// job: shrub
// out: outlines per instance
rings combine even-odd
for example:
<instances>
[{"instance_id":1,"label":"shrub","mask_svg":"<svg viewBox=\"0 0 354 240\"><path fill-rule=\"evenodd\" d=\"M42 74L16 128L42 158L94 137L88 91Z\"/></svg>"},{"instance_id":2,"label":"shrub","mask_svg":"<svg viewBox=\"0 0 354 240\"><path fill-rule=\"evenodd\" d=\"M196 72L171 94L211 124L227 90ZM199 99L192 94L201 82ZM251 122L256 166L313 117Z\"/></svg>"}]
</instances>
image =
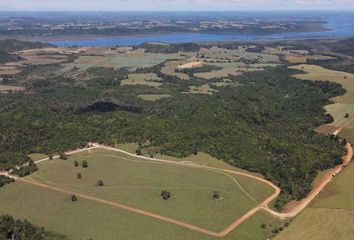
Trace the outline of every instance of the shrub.
<instances>
[{"instance_id":1,"label":"shrub","mask_svg":"<svg viewBox=\"0 0 354 240\"><path fill-rule=\"evenodd\" d=\"M59 154L59 158L63 160L67 160L67 155L66 154L62 152L62 153Z\"/></svg>"},{"instance_id":2,"label":"shrub","mask_svg":"<svg viewBox=\"0 0 354 240\"><path fill-rule=\"evenodd\" d=\"M88 166L88 162L85 160L82 161L82 166L83 168L87 168Z\"/></svg>"},{"instance_id":3,"label":"shrub","mask_svg":"<svg viewBox=\"0 0 354 240\"><path fill-rule=\"evenodd\" d=\"M102 180L98 180L97 185L98 186L103 186L104 184Z\"/></svg>"},{"instance_id":4,"label":"shrub","mask_svg":"<svg viewBox=\"0 0 354 240\"><path fill-rule=\"evenodd\" d=\"M72 203L73 202L77 201L77 199L76 195L72 195L71 198Z\"/></svg>"}]
</instances>

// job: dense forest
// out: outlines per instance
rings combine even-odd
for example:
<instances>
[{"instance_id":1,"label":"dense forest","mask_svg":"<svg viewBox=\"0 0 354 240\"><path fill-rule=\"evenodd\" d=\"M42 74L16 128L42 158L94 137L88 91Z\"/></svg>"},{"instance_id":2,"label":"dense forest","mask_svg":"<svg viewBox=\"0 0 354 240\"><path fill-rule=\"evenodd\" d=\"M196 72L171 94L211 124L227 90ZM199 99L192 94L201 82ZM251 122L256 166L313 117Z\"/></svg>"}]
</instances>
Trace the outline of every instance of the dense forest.
<instances>
[{"instance_id":1,"label":"dense forest","mask_svg":"<svg viewBox=\"0 0 354 240\"><path fill-rule=\"evenodd\" d=\"M52 232L47 232L44 228L35 226L27 221L15 220L12 217L5 215L0 216L0 240L7 240L9 239L14 240L65 240L69 239L66 236Z\"/></svg>"}]
</instances>

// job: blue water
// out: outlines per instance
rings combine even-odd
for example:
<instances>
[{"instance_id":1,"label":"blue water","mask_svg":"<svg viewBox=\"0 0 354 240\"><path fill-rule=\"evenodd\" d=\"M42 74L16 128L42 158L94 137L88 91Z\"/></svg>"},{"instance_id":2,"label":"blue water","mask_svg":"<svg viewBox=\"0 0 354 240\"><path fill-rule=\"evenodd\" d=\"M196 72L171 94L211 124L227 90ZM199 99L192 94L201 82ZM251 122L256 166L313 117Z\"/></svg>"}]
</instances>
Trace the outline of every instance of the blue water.
<instances>
[{"instance_id":1,"label":"blue water","mask_svg":"<svg viewBox=\"0 0 354 240\"><path fill-rule=\"evenodd\" d=\"M319 13L313 14L318 19L326 21L325 27L330 29L329 31L317 32L304 32L290 33L268 34L229 34L195 33L180 33L157 35L131 36L117 37L103 38L99 37L94 39L80 40L65 40L51 41L52 44L63 47L64 46L103 46L118 45L122 46L133 45L138 45L147 42L181 43L190 42L201 42L224 41L269 41L292 40L310 39L329 38L335 38L354 37L354 13L332 13L328 14L323 14Z\"/></svg>"}]
</instances>

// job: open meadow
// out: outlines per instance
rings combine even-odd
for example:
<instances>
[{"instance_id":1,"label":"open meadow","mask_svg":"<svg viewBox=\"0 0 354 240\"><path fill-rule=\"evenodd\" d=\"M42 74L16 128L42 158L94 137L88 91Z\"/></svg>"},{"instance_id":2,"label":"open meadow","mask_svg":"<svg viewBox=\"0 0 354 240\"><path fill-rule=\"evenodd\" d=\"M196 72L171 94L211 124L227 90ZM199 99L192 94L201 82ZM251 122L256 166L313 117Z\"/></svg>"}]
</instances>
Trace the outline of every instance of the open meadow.
<instances>
[{"instance_id":1,"label":"open meadow","mask_svg":"<svg viewBox=\"0 0 354 240\"><path fill-rule=\"evenodd\" d=\"M214 231L221 231L246 212L272 194L274 190L270 186L244 176L199 168L194 165L179 165L143 160L120 153L104 150L96 150L89 153L83 153L71 156L68 160L51 160L38 164L40 170L26 179L35 181L43 184L118 203L164 216ZM183 237L197 239L214 239L208 235L183 229L182 227L122 209L80 198L75 202L70 202L70 195L19 182L1 188L0 202L9 202L0 206L0 211L22 218L26 218L36 224L45 225L50 229L61 232L75 239L85 239L90 238L109 239L110 234L114 234L125 239L140 239L145 231L155 232L150 236L160 239L179 239ZM264 237L269 235L270 229L279 223L263 212L259 212L223 239L229 239L233 236L241 236L245 239L252 239L255 235ZM197 164L209 164L217 160L206 155L199 155ZM165 189L171 193L171 198L163 201L160 192ZM243 230L251 227L250 223L259 225L252 233ZM212 196L215 190L221 195L217 200ZM84 160L88 162L88 167L84 169L81 165ZM105 185L99 187L96 183L101 179ZM30 156L37 160L41 155L35 154ZM268 224L266 229L260 228L262 223ZM77 173L81 173L82 178L78 179ZM79 162L79 166L75 167L75 161ZM34 214L37 210L40 214Z\"/></svg>"}]
</instances>

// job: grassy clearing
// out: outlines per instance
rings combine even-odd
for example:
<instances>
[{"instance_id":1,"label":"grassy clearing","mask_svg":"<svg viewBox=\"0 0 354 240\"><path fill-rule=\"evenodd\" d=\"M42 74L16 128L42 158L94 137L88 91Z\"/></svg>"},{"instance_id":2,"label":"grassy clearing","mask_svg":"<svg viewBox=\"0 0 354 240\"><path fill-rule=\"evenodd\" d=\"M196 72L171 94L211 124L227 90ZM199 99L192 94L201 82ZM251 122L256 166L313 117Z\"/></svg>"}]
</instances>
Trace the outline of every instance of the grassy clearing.
<instances>
[{"instance_id":1,"label":"grassy clearing","mask_svg":"<svg viewBox=\"0 0 354 240\"><path fill-rule=\"evenodd\" d=\"M209 84L204 84L200 86L190 86L189 91L186 93L195 94L206 94L211 95L215 92L217 92L217 90L216 90L212 88L211 88Z\"/></svg>"},{"instance_id":2,"label":"grassy clearing","mask_svg":"<svg viewBox=\"0 0 354 240\"><path fill-rule=\"evenodd\" d=\"M145 85L153 87L157 87L156 88L162 85L163 84L159 81L162 81L156 74L152 73L139 73L137 74L129 74L127 79L121 81L121 85Z\"/></svg>"},{"instance_id":3,"label":"grassy clearing","mask_svg":"<svg viewBox=\"0 0 354 240\"><path fill-rule=\"evenodd\" d=\"M136 70L138 68L145 68L154 66L162 63L169 59L177 59L181 57L177 54L164 54L142 53L129 53L127 54L120 54L106 62L102 64L101 65L101 66L106 67L112 67L116 69L121 68L126 68L132 71Z\"/></svg>"},{"instance_id":4,"label":"grassy clearing","mask_svg":"<svg viewBox=\"0 0 354 240\"><path fill-rule=\"evenodd\" d=\"M134 207L146 210L217 231L221 230L257 204L257 202L264 199L271 194L273 190L264 184L245 177L189 167L149 162L118 153L100 150L90 154L82 154L72 157L67 161L55 160L39 164L41 170L31 176L35 180L112 201L116 201ZM86 169L74 167L73 160L87 160L90 166ZM165 189L171 191L172 197L168 202L161 199L160 192ZM216 200L211 197L214 190L219 191L223 200ZM96 186L98 178L104 181L105 186L101 188ZM82 172L83 179L76 179L77 172Z\"/></svg>"},{"instance_id":5,"label":"grassy clearing","mask_svg":"<svg viewBox=\"0 0 354 240\"><path fill-rule=\"evenodd\" d=\"M4 93L12 91L21 91L25 90L25 88L20 86L4 85L0 85L0 93Z\"/></svg>"},{"instance_id":6,"label":"grassy clearing","mask_svg":"<svg viewBox=\"0 0 354 240\"><path fill-rule=\"evenodd\" d=\"M228 67L220 70L216 70L209 72L196 73L193 75L200 78L209 79L210 79L222 77L229 77L229 75L238 76L236 75L241 75L242 73L241 69L239 69L235 67Z\"/></svg>"},{"instance_id":7,"label":"grassy clearing","mask_svg":"<svg viewBox=\"0 0 354 240\"><path fill-rule=\"evenodd\" d=\"M69 201L69 196L30 185L17 182L1 188L0 200L2 204L0 206L0 211L5 214L12 214L15 218L27 219L33 223L41 226L45 226L47 230L54 230L66 234L72 239L83 240L90 239L111 240L113 234L117 239L136 240L144 239L151 240L178 240L182 239L205 240L210 240L217 239L178 226L135 214L119 209L82 199L77 202L73 203ZM266 239L269 234L269 229L261 229L261 224L274 224L274 221L267 213L259 212L227 236L220 239L227 240L237 239L248 240L261 240Z\"/></svg>"},{"instance_id":8,"label":"grassy clearing","mask_svg":"<svg viewBox=\"0 0 354 240\"><path fill-rule=\"evenodd\" d=\"M20 70L19 66L12 66L4 65L0 65L0 76L3 75L13 75L21 72L21 68Z\"/></svg>"},{"instance_id":9,"label":"grassy clearing","mask_svg":"<svg viewBox=\"0 0 354 240\"><path fill-rule=\"evenodd\" d=\"M137 96L140 98L141 98L146 101L155 101L165 98L170 97L170 95L166 94L142 94Z\"/></svg>"},{"instance_id":10,"label":"grassy clearing","mask_svg":"<svg viewBox=\"0 0 354 240\"><path fill-rule=\"evenodd\" d=\"M309 60L325 60L334 59L333 57L322 55L306 55L308 54L302 55L294 53L287 53L283 56L285 56L285 60L289 62L290 63L298 63L296 64L302 63L306 63L308 59Z\"/></svg>"},{"instance_id":11,"label":"grassy clearing","mask_svg":"<svg viewBox=\"0 0 354 240\"><path fill-rule=\"evenodd\" d=\"M187 80L189 79L189 77L188 75L184 73L176 72L174 71L178 68L177 67L184 63L181 61L169 61L165 63L164 67L162 67L161 72L168 75L172 76L176 76L180 78L180 79Z\"/></svg>"},{"instance_id":12,"label":"grassy clearing","mask_svg":"<svg viewBox=\"0 0 354 240\"><path fill-rule=\"evenodd\" d=\"M188 167L182 167L171 165L150 163L118 153L108 151L98 150L90 153L84 153L70 157L68 161L60 160L54 160L39 164L40 170L30 177L47 184L110 200L114 200L129 205L149 210L182 220L190 220L194 224L220 230L237 218L239 214L256 203L249 198L241 189L236 187L230 176L215 172L206 171ZM46 226L48 230L53 230L66 234L73 239L111 239L112 234L120 238L133 240L142 239L185 239L206 240L214 238L171 224L116 208L81 199L74 203L70 201L70 196L19 182L1 188L0 201L4 204L0 205L0 212L10 214L18 218L25 218L36 224ZM279 223L264 212L259 212L223 239L246 239L266 239L270 234L270 230ZM271 194L272 190L268 186L248 178L232 175L245 190L249 194L259 202ZM189 161L199 164L229 168L233 168L225 163L217 160L208 155L200 153L184 159L175 159L182 161ZM161 187L171 191L173 197L167 201L163 201L159 195ZM210 192L216 188L220 189L223 200L215 200L210 198ZM74 161L86 159L89 163L89 168L74 167ZM133 152L137 144L125 144L121 146ZM96 185L98 176L104 181L105 186L99 189ZM82 173L83 178L79 180L75 178L78 171ZM263 223L268 227L264 229L260 227ZM33 153L34 158L43 157Z\"/></svg>"},{"instance_id":13,"label":"grassy clearing","mask_svg":"<svg viewBox=\"0 0 354 240\"><path fill-rule=\"evenodd\" d=\"M349 240L353 239L354 233L354 224L353 211L344 210L338 209L329 209L313 208L309 208L302 213L291 223L289 227L278 235L275 239L278 240L302 240L306 239L317 240L331 240L336 239L345 240Z\"/></svg>"},{"instance_id":14,"label":"grassy clearing","mask_svg":"<svg viewBox=\"0 0 354 240\"><path fill-rule=\"evenodd\" d=\"M303 64L301 65L293 66L292 69L302 70L306 72L305 74L296 74L295 77L302 79L314 80L329 81L341 84L344 89L348 90L346 94L342 96L336 97L332 99L335 103L327 106L326 107L327 112L331 114L334 118L334 122L329 125L339 126L346 122L350 117L354 116L354 74L338 71L326 69L322 67L315 65L311 65ZM342 137L342 133L347 136L351 137L347 139L354 142L354 134L349 134L343 130L340 134ZM345 117L346 114L350 114L348 118Z\"/></svg>"},{"instance_id":15,"label":"grassy clearing","mask_svg":"<svg viewBox=\"0 0 354 240\"><path fill-rule=\"evenodd\" d=\"M295 219L291 226L279 235L275 240L298 240L303 239L326 240L339 239L348 240L353 239L354 233L354 194L353 190L354 186L354 164L352 163L325 188L310 206Z\"/></svg>"},{"instance_id":16,"label":"grassy clearing","mask_svg":"<svg viewBox=\"0 0 354 240\"><path fill-rule=\"evenodd\" d=\"M27 155L34 161L35 161L47 158L48 156L49 155L38 153L34 153Z\"/></svg>"}]
</instances>

